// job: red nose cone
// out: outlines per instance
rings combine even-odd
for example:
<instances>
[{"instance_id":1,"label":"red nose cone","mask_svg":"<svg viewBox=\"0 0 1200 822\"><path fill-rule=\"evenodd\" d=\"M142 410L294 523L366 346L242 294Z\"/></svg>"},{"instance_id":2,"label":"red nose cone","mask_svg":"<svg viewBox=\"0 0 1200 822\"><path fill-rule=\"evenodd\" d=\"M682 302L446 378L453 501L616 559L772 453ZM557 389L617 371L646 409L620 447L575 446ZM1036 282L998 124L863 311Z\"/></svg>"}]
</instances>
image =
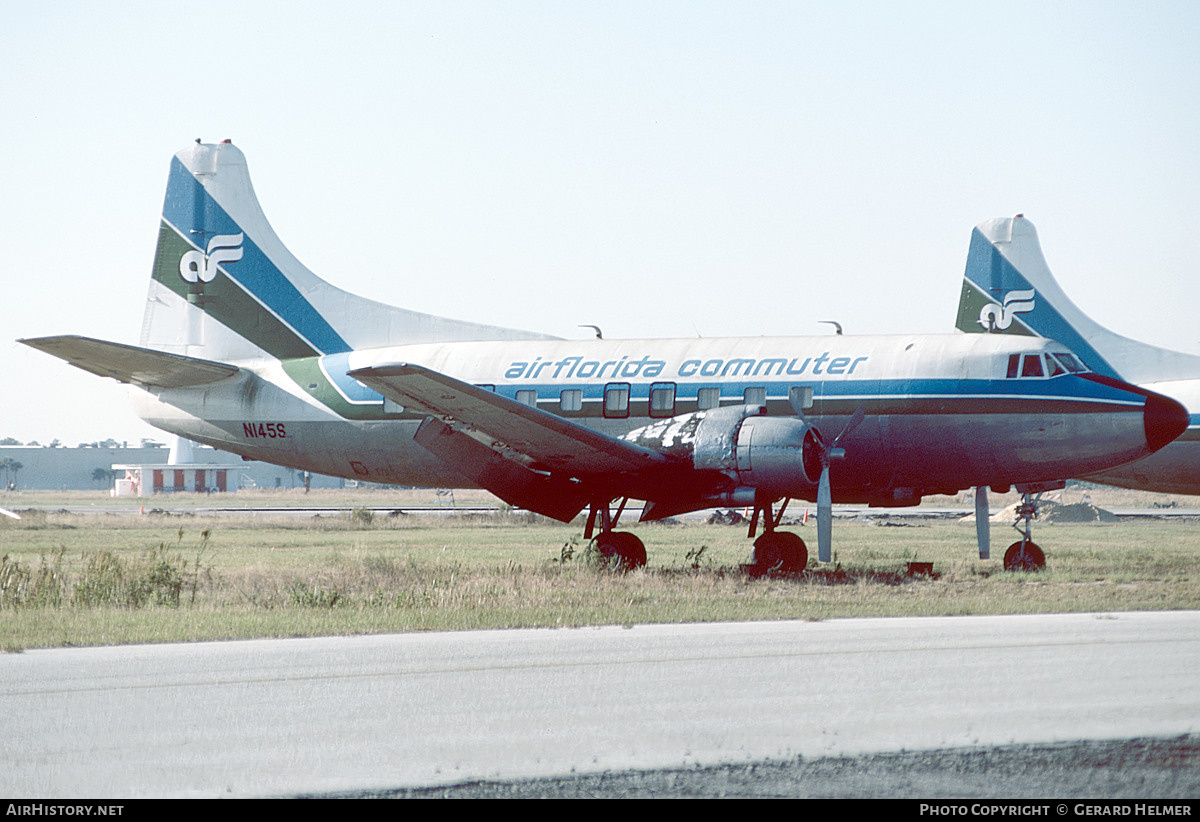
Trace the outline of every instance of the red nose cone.
<instances>
[{"instance_id":1,"label":"red nose cone","mask_svg":"<svg viewBox=\"0 0 1200 822\"><path fill-rule=\"evenodd\" d=\"M1152 450L1156 451L1179 437L1189 426L1189 416L1185 407L1175 400L1152 393L1147 395L1144 411L1144 425L1147 442Z\"/></svg>"}]
</instances>

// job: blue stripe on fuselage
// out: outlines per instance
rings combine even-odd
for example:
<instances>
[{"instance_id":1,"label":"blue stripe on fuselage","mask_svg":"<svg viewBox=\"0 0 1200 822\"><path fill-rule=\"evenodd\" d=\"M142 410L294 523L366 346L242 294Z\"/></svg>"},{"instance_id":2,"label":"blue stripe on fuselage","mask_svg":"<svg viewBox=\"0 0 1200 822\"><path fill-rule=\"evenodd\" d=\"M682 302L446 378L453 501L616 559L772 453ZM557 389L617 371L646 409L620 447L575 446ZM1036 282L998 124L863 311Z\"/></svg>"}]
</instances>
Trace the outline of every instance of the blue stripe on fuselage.
<instances>
[{"instance_id":1,"label":"blue stripe on fuselage","mask_svg":"<svg viewBox=\"0 0 1200 822\"><path fill-rule=\"evenodd\" d=\"M926 379L702 382L664 380L660 377L640 382L619 379L596 382L515 382L494 384L498 394L514 400L518 391L534 390L540 402L558 400L564 390L580 390L583 402L603 400L605 388L611 385L630 385L630 400L647 401L653 385L673 384L676 388L676 401L696 401L700 388L720 388L722 401L739 400L748 388L765 389L767 398L773 400L787 399L790 387L810 384L816 401L853 400L895 400L944 398L950 400L989 399L1003 400L1024 399L1051 401L1102 403L1140 407L1144 402L1142 397L1119 388L1065 373L1056 377L990 380ZM383 397L347 375L348 355L340 354L321 358L321 368L347 400L356 404L382 404Z\"/></svg>"},{"instance_id":2,"label":"blue stripe on fuselage","mask_svg":"<svg viewBox=\"0 0 1200 822\"><path fill-rule=\"evenodd\" d=\"M319 366L338 392L349 402L356 405L381 404L385 401L382 395L347 375L349 351L321 357L319 361Z\"/></svg>"}]
</instances>

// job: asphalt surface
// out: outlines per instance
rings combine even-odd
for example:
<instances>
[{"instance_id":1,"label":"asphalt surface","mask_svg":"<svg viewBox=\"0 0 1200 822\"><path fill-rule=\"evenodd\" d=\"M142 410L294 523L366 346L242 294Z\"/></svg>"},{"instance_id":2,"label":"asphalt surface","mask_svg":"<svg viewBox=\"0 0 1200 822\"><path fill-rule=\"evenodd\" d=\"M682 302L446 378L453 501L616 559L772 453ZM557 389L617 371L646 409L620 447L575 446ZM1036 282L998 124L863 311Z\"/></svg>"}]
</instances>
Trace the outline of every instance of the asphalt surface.
<instances>
[{"instance_id":1,"label":"asphalt surface","mask_svg":"<svg viewBox=\"0 0 1200 822\"><path fill-rule=\"evenodd\" d=\"M588 795L901 796L931 796L997 789L1003 795L1078 795L1111 778L1117 794L1153 796L1195 792L1195 737L1200 729L1200 612L1127 613L649 625L560 630L476 631L43 650L0 655L0 699L7 721L0 743L0 795L24 797L268 797L310 795ZM1188 736L1184 743L1163 749L1161 741Z\"/></svg>"},{"instance_id":2,"label":"asphalt surface","mask_svg":"<svg viewBox=\"0 0 1200 822\"><path fill-rule=\"evenodd\" d=\"M1102 741L917 752L756 762L743 764L497 782L479 782L424 789L335 794L343 798L456 798L460 799L569 798L773 798L900 799L923 800L952 799L1143 800L1178 805L1181 799L1192 808L1191 816L1200 815L1200 735L1187 735L1175 738Z\"/></svg>"}]
</instances>

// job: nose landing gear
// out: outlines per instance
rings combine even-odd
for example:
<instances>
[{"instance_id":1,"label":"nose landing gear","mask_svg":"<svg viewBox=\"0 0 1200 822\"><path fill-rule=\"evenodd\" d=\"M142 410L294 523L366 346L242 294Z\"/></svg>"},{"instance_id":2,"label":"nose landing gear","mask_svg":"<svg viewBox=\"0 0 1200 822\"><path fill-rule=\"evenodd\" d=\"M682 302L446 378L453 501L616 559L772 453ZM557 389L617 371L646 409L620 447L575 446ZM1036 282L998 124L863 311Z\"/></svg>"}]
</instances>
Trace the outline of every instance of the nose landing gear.
<instances>
[{"instance_id":1,"label":"nose landing gear","mask_svg":"<svg viewBox=\"0 0 1200 822\"><path fill-rule=\"evenodd\" d=\"M1031 538L1031 521L1036 518L1041 492L1036 493L1024 492L1022 496L1022 501L1016 510L1017 518L1012 527L1021 534L1021 539L1010 546L1005 553L1003 563L1006 571L1035 571L1043 569L1045 565L1045 554Z\"/></svg>"}]
</instances>

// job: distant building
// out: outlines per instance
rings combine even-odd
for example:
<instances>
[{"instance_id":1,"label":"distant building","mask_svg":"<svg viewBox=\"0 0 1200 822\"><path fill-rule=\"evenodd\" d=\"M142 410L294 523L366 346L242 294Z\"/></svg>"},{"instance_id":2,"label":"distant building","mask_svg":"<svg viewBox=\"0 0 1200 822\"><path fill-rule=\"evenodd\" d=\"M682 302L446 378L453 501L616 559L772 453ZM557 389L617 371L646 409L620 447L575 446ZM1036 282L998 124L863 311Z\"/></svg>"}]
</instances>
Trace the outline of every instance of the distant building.
<instances>
[{"instance_id":1,"label":"distant building","mask_svg":"<svg viewBox=\"0 0 1200 822\"><path fill-rule=\"evenodd\" d=\"M124 471L124 477L116 479L113 491L113 496L151 496L155 494L179 492L212 493L236 491L239 465L206 465L194 464L190 465L151 463L149 464L112 465L114 471Z\"/></svg>"},{"instance_id":2,"label":"distant building","mask_svg":"<svg viewBox=\"0 0 1200 822\"><path fill-rule=\"evenodd\" d=\"M117 482L132 482L129 469L140 469L139 488L143 495L181 491L196 492L234 491L240 488L305 488L305 471L257 461L244 461L236 455L197 445L192 446L191 460L184 464L173 464L169 459L169 449L159 444L142 447L56 447L0 446L0 461L7 456L22 466L12 479L17 490L96 490L107 487L117 493ZM313 474L309 477L311 488L345 488L344 479ZM155 470L162 471L161 481L156 481ZM123 493L130 493L129 485Z\"/></svg>"}]
</instances>

